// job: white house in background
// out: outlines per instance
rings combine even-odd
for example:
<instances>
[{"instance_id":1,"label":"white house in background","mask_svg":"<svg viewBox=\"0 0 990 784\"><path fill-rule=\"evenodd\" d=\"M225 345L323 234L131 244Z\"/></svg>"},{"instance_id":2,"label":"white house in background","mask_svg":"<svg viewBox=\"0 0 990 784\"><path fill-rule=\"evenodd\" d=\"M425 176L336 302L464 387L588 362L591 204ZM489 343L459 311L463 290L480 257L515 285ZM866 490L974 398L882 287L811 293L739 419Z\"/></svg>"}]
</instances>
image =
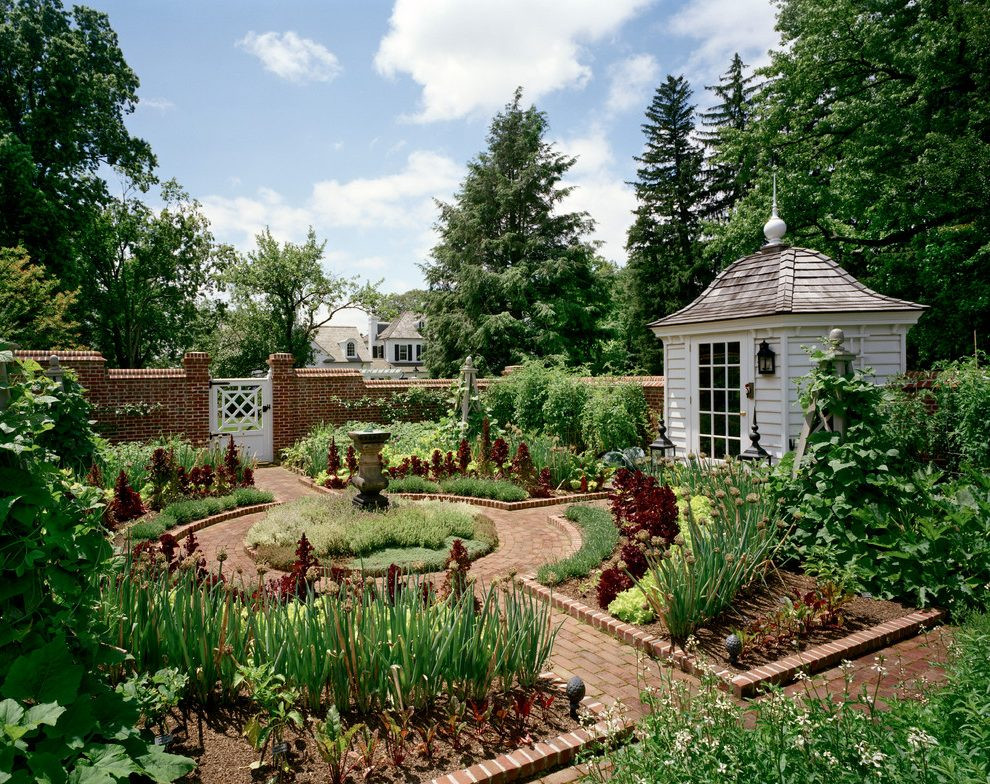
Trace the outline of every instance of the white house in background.
<instances>
[{"instance_id":1,"label":"white house in background","mask_svg":"<svg viewBox=\"0 0 990 784\"><path fill-rule=\"evenodd\" d=\"M717 458L739 454L750 446L751 425L758 418L761 445L776 460L796 444L805 423L794 382L813 367L804 347L819 344L834 327L845 331L845 348L856 355L855 366L872 369L879 384L906 370L905 337L926 306L881 295L860 283L828 257L813 250L788 246L781 241L787 228L775 210L764 229L767 241L760 251L738 260L721 272L698 298L682 309L648 325L664 345L665 392L664 413L668 436L675 445L677 456L700 451ZM773 367L758 368L757 354L762 350L766 360L772 351Z\"/></svg>"},{"instance_id":2,"label":"white house in background","mask_svg":"<svg viewBox=\"0 0 990 784\"><path fill-rule=\"evenodd\" d=\"M365 339L356 326L328 325L318 329L313 339L314 351L313 367L332 367L351 368L361 370L371 367L372 358Z\"/></svg>"},{"instance_id":3,"label":"white house in background","mask_svg":"<svg viewBox=\"0 0 990 784\"><path fill-rule=\"evenodd\" d=\"M420 332L423 320L419 315L407 311L402 313L393 322L380 322L374 314L369 314L367 333L363 335L357 326L331 325L319 328L313 340L314 348L314 367L350 368L361 370L367 377L388 378L407 378L425 375L423 364L424 340Z\"/></svg>"},{"instance_id":4,"label":"white house in background","mask_svg":"<svg viewBox=\"0 0 990 784\"><path fill-rule=\"evenodd\" d=\"M389 368L402 370L407 376L414 377L424 373L423 365L424 339L420 331L423 325L423 317L411 311L403 311L397 318L390 322L379 322L373 314L369 314L368 333L368 348L372 358L372 368Z\"/></svg>"}]
</instances>

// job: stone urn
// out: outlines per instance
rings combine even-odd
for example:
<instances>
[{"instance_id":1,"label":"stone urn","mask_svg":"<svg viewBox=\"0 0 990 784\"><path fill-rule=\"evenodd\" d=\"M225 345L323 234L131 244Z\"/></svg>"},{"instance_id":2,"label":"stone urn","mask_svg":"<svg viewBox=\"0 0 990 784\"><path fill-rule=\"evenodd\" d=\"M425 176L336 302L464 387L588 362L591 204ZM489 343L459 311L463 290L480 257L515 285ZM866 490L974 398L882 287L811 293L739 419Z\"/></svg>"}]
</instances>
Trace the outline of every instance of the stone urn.
<instances>
[{"instance_id":1,"label":"stone urn","mask_svg":"<svg viewBox=\"0 0 990 784\"><path fill-rule=\"evenodd\" d=\"M358 457L358 466L357 475L350 479L359 491L353 501L354 505L362 509L379 510L387 508L389 504L388 498L381 492L388 486L388 481L381 471L380 454L390 436L390 432L380 431L355 431L347 433L354 444Z\"/></svg>"}]
</instances>

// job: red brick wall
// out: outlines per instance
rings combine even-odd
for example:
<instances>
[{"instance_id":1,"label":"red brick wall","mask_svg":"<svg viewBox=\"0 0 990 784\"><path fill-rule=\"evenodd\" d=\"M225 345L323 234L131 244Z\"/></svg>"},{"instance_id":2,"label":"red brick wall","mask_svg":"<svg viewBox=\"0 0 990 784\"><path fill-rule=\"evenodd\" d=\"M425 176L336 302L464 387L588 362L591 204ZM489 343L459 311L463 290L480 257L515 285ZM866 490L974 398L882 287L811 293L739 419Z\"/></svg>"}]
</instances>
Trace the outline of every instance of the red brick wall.
<instances>
[{"instance_id":1,"label":"red brick wall","mask_svg":"<svg viewBox=\"0 0 990 784\"><path fill-rule=\"evenodd\" d=\"M49 355L56 353L63 368L73 369L93 405L97 431L112 441L147 440L164 435L180 435L200 446L209 441L209 355L199 352L186 353L181 368L115 370L106 368L106 361L98 352L76 351L19 351L17 355L47 365ZM325 422L340 424L350 420L377 421L383 419L383 409L388 409L393 395L417 388L445 392L454 382L448 379L365 380L359 371L348 369L292 368L293 360L290 354L273 354L269 359L272 382L273 449L277 455L316 425ZM663 376L647 377L628 377L616 380L642 384L650 410L660 412L663 405ZM434 418L443 412L427 405L410 408L403 418L412 421ZM609 383L611 379L586 379L590 383ZM489 381L481 379L478 386L483 390Z\"/></svg>"}]
</instances>

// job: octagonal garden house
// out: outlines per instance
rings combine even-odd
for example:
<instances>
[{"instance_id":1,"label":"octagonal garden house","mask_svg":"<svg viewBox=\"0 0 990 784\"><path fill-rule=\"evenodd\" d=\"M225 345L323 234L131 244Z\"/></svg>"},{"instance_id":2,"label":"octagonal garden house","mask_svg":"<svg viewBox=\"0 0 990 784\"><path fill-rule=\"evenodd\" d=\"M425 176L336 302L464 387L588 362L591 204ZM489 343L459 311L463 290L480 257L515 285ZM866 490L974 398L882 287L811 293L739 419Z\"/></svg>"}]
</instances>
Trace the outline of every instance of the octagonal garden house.
<instances>
[{"instance_id":1,"label":"octagonal garden house","mask_svg":"<svg viewBox=\"0 0 990 784\"><path fill-rule=\"evenodd\" d=\"M804 423L795 382L813 366L804 347L820 344L834 327L845 331L845 348L856 356L854 365L872 369L879 384L906 370L905 334L917 321L926 306L881 295L860 283L830 258L813 250L787 246L782 240L786 227L775 210L764 230L768 242L756 253L740 259L722 271L702 294L686 307L649 325L664 346L665 393L664 410L667 432L679 457L697 451L719 458L747 450L754 417L758 418L761 446L776 460L796 444Z\"/></svg>"}]
</instances>

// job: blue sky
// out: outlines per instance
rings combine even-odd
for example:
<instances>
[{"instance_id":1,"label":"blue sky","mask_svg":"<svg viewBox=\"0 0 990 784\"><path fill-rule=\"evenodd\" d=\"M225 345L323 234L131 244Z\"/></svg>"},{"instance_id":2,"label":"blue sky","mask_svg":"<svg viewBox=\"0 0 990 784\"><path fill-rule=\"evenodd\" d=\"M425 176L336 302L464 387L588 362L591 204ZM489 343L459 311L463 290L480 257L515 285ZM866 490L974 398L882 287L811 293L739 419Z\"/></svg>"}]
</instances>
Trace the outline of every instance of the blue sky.
<instances>
[{"instance_id":1,"label":"blue sky","mask_svg":"<svg viewBox=\"0 0 990 784\"><path fill-rule=\"evenodd\" d=\"M551 139L565 152L579 157L568 182L577 186L566 207L587 210L597 222L603 255L621 264L625 259L622 247L634 202L630 186L642 140L640 123L653 91L667 73L685 73L704 104L702 85L716 80L737 50L748 63L762 64L775 41L772 7L764 0L376 0L332 2L89 0L86 4L107 12L126 58L141 80L139 108L127 121L132 132L152 143L163 178L174 177L204 206L216 237L246 251L266 224L280 240L302 240L310 224L327 243L327 267L335 273L385 280L385 290L401 291L422 285L421 263L436 240L434 198L450 199L464 176L466 163L484 148L489 121L521 84L525 99L547 113Z\"/></svg>"}]
</instances>

